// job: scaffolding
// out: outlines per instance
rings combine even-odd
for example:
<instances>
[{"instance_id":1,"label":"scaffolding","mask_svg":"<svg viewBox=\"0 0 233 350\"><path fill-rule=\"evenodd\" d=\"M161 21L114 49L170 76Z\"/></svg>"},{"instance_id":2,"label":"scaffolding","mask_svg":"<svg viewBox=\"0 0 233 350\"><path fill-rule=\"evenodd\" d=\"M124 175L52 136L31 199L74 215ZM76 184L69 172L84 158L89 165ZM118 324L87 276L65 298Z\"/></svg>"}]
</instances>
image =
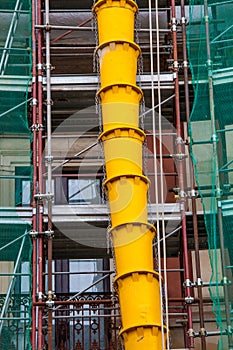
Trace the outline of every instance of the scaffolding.
<instances>
[{"instance_id":1,"label":"scaffolding","mask_svg":"<svg viewBox=\"0 0 233 350\"><path fill-rule=\"evenodd\" d=\"M232 149L231 145L232 121L232 1L200 0L181 0L141 1L125 0L95 1L79 0L75 8L72 0L2 0L0 6L1 31L0 36L0 152L1 157L0 178L0 276L1 282L0 315L0 349L35 350L71 350L136 348L130 343L148 336L151 327L153 342L142 347L145 340L137 343L138 348L175 349L233 349L232 328L232 273L233 259L232 236ZM114 194L122 185L121 181L143 188L143 194L127 213L127 222L112 208L116 205ZM140 253L140 259L116 244L117 240L131 234L132 227L140 237L140 229L147 229L143 251L153 250L149 269ZM136 286L141 279L145 285L156 284L156 309L161 308L161 317L153 312L147 313L144 303L151 292L134 293L138 306L134 308L133 299L127 295L127 289L132 295L131 275ZM130 18L131 31L125 23L127 11ZM113 246L107 230L111 222ZM112 15L102 19L105 7ZM136 241L138 252L142 247L141 238ZM145 203L149 181L148 207ZM104 183L109 192L109 203L104 188ZM128 158L118 165L117 158L123 158ZM122 255L127 263L128 267L122 265ZM159 331L158 342L154 342L154 337ZM143 212L137 218L137 209ZM112 153L117 139L118 145Z\"/></svg>"}]
</instances>

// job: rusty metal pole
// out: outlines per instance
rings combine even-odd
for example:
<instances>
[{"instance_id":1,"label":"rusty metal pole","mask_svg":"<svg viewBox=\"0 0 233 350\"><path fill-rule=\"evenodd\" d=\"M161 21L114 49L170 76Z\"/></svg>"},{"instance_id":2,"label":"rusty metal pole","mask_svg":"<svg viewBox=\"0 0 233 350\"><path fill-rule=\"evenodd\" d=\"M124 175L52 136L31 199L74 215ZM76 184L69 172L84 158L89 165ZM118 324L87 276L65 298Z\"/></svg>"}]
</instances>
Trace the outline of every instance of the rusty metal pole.
<instances>
[{"instance_id":1,"label":"rusty metal pole","mask_svg":"<svg viewBox=\"0 0 233 350\"><path fill-rule=\"evenodd\" d=\"M36 55L36 36L35 27L36 15L35 0L33 0L32 3L32 125L31 129L33 134L32 149L32 154L33 176L33 187L32 206L33 210L32 215L32 228L35 232L37 230L36 211L36 202L35 198L37 183L37 130L36 126L37 120L37 88L36 81L37 77L36 64L37 60ZM35 303L36 299L37 277L37 243L35 238L32 242L33 247L32 256L32 302ZM32 305L32 315L31 336L32 350L36 350L36 307Z\"/></svg>"},{"instance_id":2,"label":"rusty metal pole","mask_svg":"<svg viewBox=\"0 0 233 350\"><path fill-rule=\"evenodd\" d=\"M53 342L52 321L53 317L51 304L53 305L52 277L52 243L53 237L52 210L52 202L53 198L52 183L52 167L51 134L52 133L51 126L51 107L52 103L51 92L51 73L50 50L50 31L49 0L45 0L45 33L46 55L45 69L46 71L46 106L47 128L47 154L45 159L47 164L47 190L48 216L47 244L48 256L47 267L48 265L48 293L47 297L48 315L48 350L52 350L53 346Z\"/></svg>"},{"instance_id":3,"label":"rusty metal pole","mask_svg":"<svg viewBox=\"0 0 233 350\"><path fill-rule=\"evenodd\" d=\"M43 38L42 31L38 29L37 38L37 54L38 58L37 65L37 88L38 110L38 140L37 138L38 146L38 161L37 159L38 174L37 193L43 193L43 162L42 158L43 152L43 138L42 140L43 132L43 102L42 77L43 73L42 69L43 67L42 48ZM38 283L38 289L37 293L38 301L43 301L43 269L44 263L43 244L43 237L39 236L37 240L37 263L38 269L37 273ZM42 327L43 308L39 306L38 311L38 323L37 327L38 341L38 350L42 350L44 346L44 337ZM37 232L43 232L43 203L38 200L37 207ZM40 25L42 24L42 7L41 0L36 1L37 9L36 7L37 17L37 24Z\"/></svg>"},{"instance_id":4,"label":"rusty metal pole","mask_svg":"<svg viewBox=\"0 0 233 350\"><path fill-rule=\"evenodd\" d=\"M194 188L191 193L192 208L193 222L194 240L195 250L195 260L197 288L198 295L199 301L198 305L199 309L200 325L200 333L202 350L206 350L206 334L204 322L204 313L203 300L202 289L201 268L200 261L198 229L197 215L196 200L196 194ZM187 45L186 36L186 26L185 7L184 0L181 0L181 24L182 28L183 48L183 59L184 79L185 101L186 120L189 122L190 114L189 91L188 82L188 63L187 50L186 43ZM194 176L193 167L191 167L192 184L194 185Z\"/></svg>"},{"instance_id":5,"label":"rusty metal pole","mask_svg":"<svg viewBox=\"0 0 233 350\"><path fill-rule=\"evenodd\" d=\"M183 249L184 259L184 272L185 280L184 282L186 294L185 300L187 308L188 320L188 326L189 348L194 348L194 336L191 305L193 303L193 299L191 291L191 285L189 264L188 247L187 235L186 218L185 211L186 195L184 189L184 167L183 163L185 158L183 150L184 146L184 143L182 139L181 128L180 114L179 91L179 79L178 75L179 67L178 61L177 40L177 26L176 11L175 0L171 0L171 11L172 15L171 22L172 35L173 47L173 56L174 60L173 67L174 74L175 96L175 104L176 124L177 140L176 138L177 152L177 166L178 170L179 182L180 193L179 193L181 208L182 236Z\"/></svg>"}]
</instances>

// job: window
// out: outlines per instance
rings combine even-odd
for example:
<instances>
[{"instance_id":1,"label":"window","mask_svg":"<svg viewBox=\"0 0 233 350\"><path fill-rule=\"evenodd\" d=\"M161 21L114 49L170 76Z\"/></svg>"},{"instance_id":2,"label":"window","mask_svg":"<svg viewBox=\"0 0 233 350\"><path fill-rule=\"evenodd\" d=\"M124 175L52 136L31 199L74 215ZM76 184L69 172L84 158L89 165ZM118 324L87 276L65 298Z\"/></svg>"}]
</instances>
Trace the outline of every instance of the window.
<instances>
[{"instance_id":1,"label":"window","mask_svg":"<svg viewBox=\"0 0 233 350\"><path fill-rule=\"evenodd\" d=\"M68 203L71 204L101 204L100 181L100 179L92 178L94 179L68 179Z\"/></svg>"},{"instance_id":2,"label":"window","mask_svg":"<svg viewBox=\"0 0 233 350\"><path fill-rule=\"evenodd\" d=\"M15 173L16 177L15 184L15 205L18 206L23 206L30 205L31 195L31 179L30 181L31 173L31 167L29 166L18 166L20 167L15 167Z\"/></svg>"}]
</instances>

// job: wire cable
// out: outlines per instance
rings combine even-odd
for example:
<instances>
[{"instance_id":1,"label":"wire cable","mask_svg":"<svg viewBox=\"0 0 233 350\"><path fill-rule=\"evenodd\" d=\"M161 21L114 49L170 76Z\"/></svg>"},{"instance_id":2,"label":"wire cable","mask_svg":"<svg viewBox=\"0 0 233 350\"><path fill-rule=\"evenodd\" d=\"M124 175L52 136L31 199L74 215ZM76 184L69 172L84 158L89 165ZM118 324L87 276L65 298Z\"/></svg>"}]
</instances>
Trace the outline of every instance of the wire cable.
<instances>
[{"instance_id":1,"label":"wire cable","mask_svg":"<svg viewBox=\"0 0 233 350\"><path fill-rule=\"evenodd\" d=\"M154 85L154 75L153 52L153 36L152 31L153 33L152 14L152 7L151 0L149 0L149 28L150 50L150 59L151 81L151 94L152 114L152 118L153 140L153 152L154 156L153 160L154 174L155 174L154 179L155 196L156 206L156 218L157 238L157 242L160 242L160 231L159 220L158 199L158 193L156 189L158 189L157 168L157 161L156 157L157 153L156 146L156 140L155 136L156 132L155 115L155 108ZM157 248L158 256L158 269L159 277L160 299L160 306L161 322L162 344L162 349L165 349L164 332L163 309L162 289L161 266L161 249L159 243Z\"/></svg>"}]
</instances>

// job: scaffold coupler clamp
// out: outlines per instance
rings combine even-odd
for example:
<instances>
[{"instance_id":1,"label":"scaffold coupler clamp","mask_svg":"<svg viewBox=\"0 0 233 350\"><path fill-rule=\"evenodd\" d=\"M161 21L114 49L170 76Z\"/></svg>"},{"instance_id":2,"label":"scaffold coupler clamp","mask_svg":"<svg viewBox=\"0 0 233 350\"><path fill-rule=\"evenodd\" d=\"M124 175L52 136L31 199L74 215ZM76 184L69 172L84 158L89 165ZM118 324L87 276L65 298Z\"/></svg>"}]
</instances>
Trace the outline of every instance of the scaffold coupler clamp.
<instances>
[{"instance_id":1,"label":"scaffold coupler clamp","mask_svg":"<svg viewBox=\"0 0 233 350\"><path fill-rule=\"evenodd\" d=\"M202 337L203 336L207 337L208 335L208 334L205 328L200 328L199 335Z\"/></svg>"},{"instance_id":2,"label":"scaffold coupler clamp","mask_svg":"<svg viewBox=\"0 0 233 350\"><path fill-rule=\"evenodd\" d=\"M197 278L196 283L197 288L198 286L202 287L203 286L203 282L201 278Z\"/></svg>"},{"instance_id":3,"label":"scaffold coupler clamp","mask_svg":"<svg viewBox=\"0 0 233 350\"><path fill-rule=\"evenodd\" d=\"M228 336L229 335L233 335L233 329L231 325L228 325L226 331Z\"/></svg>"},{"instance_id":4,"label":"scaffold coupler clamp","mask_svg":"<svg viewBox=\"0 0 233 350\"><path fill-rule=\"evenodd\" d=\"M51 200L49 201L53 200L54 196L54 194L50 193L43 194L39 193L35 194L34 198L39 201L47 200L47 201Z\"/></svg>"},{"instance_id":5,"label":"scaffold coupler clamp","mask_svg":"<svg viewBox=\"0 0 233 350\"><path fill-rule=\"evenodd\" d=\"M52 290L48 291L48 294L46 302L46 306L48 309L52 309L54 306L54 302L53 298L54 300L54 295L52 291L50 291Z\"/></svg>"},{"instance_id":6,"label":"scaffold coupler clamp","mask_svg":"<svg viewBox=\"0 0 233 350\"><path fill-rule=\"evenodd\" d=\"M186 279L183 283L183 285L185 288L190 287L191 288L195 286L196 284L191 282L191 280L190 279Z\"/></svg>"},{"instance_id":7,"label":"scaffold coupler clamp","mask_svg":"<svg viewBox=\"0 0 233 350\"><path fill-rule=\"evenodd\" d=\"M44 126L41 124L35 124L31 125L30 129L31 127L31 131L38 131L36 132L40 131L43 131L44 130Z\"/></svg>"},{"instance_id":8,"label":"scaffold coupler clamp","mask_svg":"<svg viewBox=\"0 0 233 350\"><path fill-rule=\"evenodd\" d=\"M172 32L176 32L178 23L178 21L176 17L172 17L171 20L170 24L171 30Z\"/></svg>"},{"instance_id":9,"label":"scaffold coupler clamp","mask_svg":"<svg viewBox=\"0 0 233 350\"><path fill-rule=\"evenodd\" d=\"M39 101L35 98L32 98L30 102L30 105L33 106L37 106L38 102Z\"/></svg>"},{"instance_id":10,"label":"scaffold coupler clamp","mask_svg":"<svg viewBox=\"0 0 233 350\"><path fill-rule=\"evenodd\" d=\"M187 334L189 338L195 338L195 334L194 329L190 328L189 330L188 328Z\"/></svg>"},{"instance_id":11,"label":"scaffold coupler clamp","mask_svg":"<svg viewBox=\"0 0 233 350\"><path fill-rule=\"evenodd\" d=\"M193 189L192 188L189 192L188 190L188 194L189 198L198 198L199 196L199 194L197 190Z\"/></svg>"},{"instance_id":12,"label":"scaffold coupler clamp","mask_svg":"<svg viewBox=\"0 0 233 350\"><path fill-rule=\"evenodd\" d=\"M55 237L54 236L54 231L50 229L48 231L47 229L44 233L48 239Z\"/></svg>"},{"instance_id":13,"label":"scaffold coupler clamp","mask_svg":"<svg viewBox=\"0 0 233 350\"><path fill-rule=\"evenodd\" d=\"M185 303L188 304L192 304L194 301L194 297L190 296L186 296L188 297L185 297Z\"/></svg>"},{"instance_id":14,"label":"scaffold coupler clamp","mask_svg":"<svg viewBox=\"0 0 233 350\"><path fill-rule=\"evenodd\" d=\"M182 18L181 16L181 23L182 25L186 25L187 27L188 23L188 19L187 18L183 16Z\"/></svg>"},{"instance_id":15,"label":"scaffold coupler clamp","mask_svg":"<svg viewBox=\"0 0 233 350\"><path fill-rule=\"evenodd\" d=\"M42 293L44 292L38 292L38 300L40 301L41 300L45 300L46 298L46 296Z\"/></svg>"},{"instance_id":16,"label":"scaffold coupler clamp","mask_svg":"<svg viewBox=\"0 0 233 350\"><path fill-rule=\"evenodd\" d=\"M36 230L32 230L29 232L29 236L33 239L36 239L38 236L38 232Z\"/></svg>"},{"instance_id":17,"label":"scaffold coupler clamp","mask_svg":"<svg viewBox=\"0 0 233 350\"><path fill-rule=\"evenodd\" d=\"M221 282L222 285L226 285L227 286L231 285L231 281L229 280L227 276L223 276L223 278Z\"/></svg>"}]
</instances>

